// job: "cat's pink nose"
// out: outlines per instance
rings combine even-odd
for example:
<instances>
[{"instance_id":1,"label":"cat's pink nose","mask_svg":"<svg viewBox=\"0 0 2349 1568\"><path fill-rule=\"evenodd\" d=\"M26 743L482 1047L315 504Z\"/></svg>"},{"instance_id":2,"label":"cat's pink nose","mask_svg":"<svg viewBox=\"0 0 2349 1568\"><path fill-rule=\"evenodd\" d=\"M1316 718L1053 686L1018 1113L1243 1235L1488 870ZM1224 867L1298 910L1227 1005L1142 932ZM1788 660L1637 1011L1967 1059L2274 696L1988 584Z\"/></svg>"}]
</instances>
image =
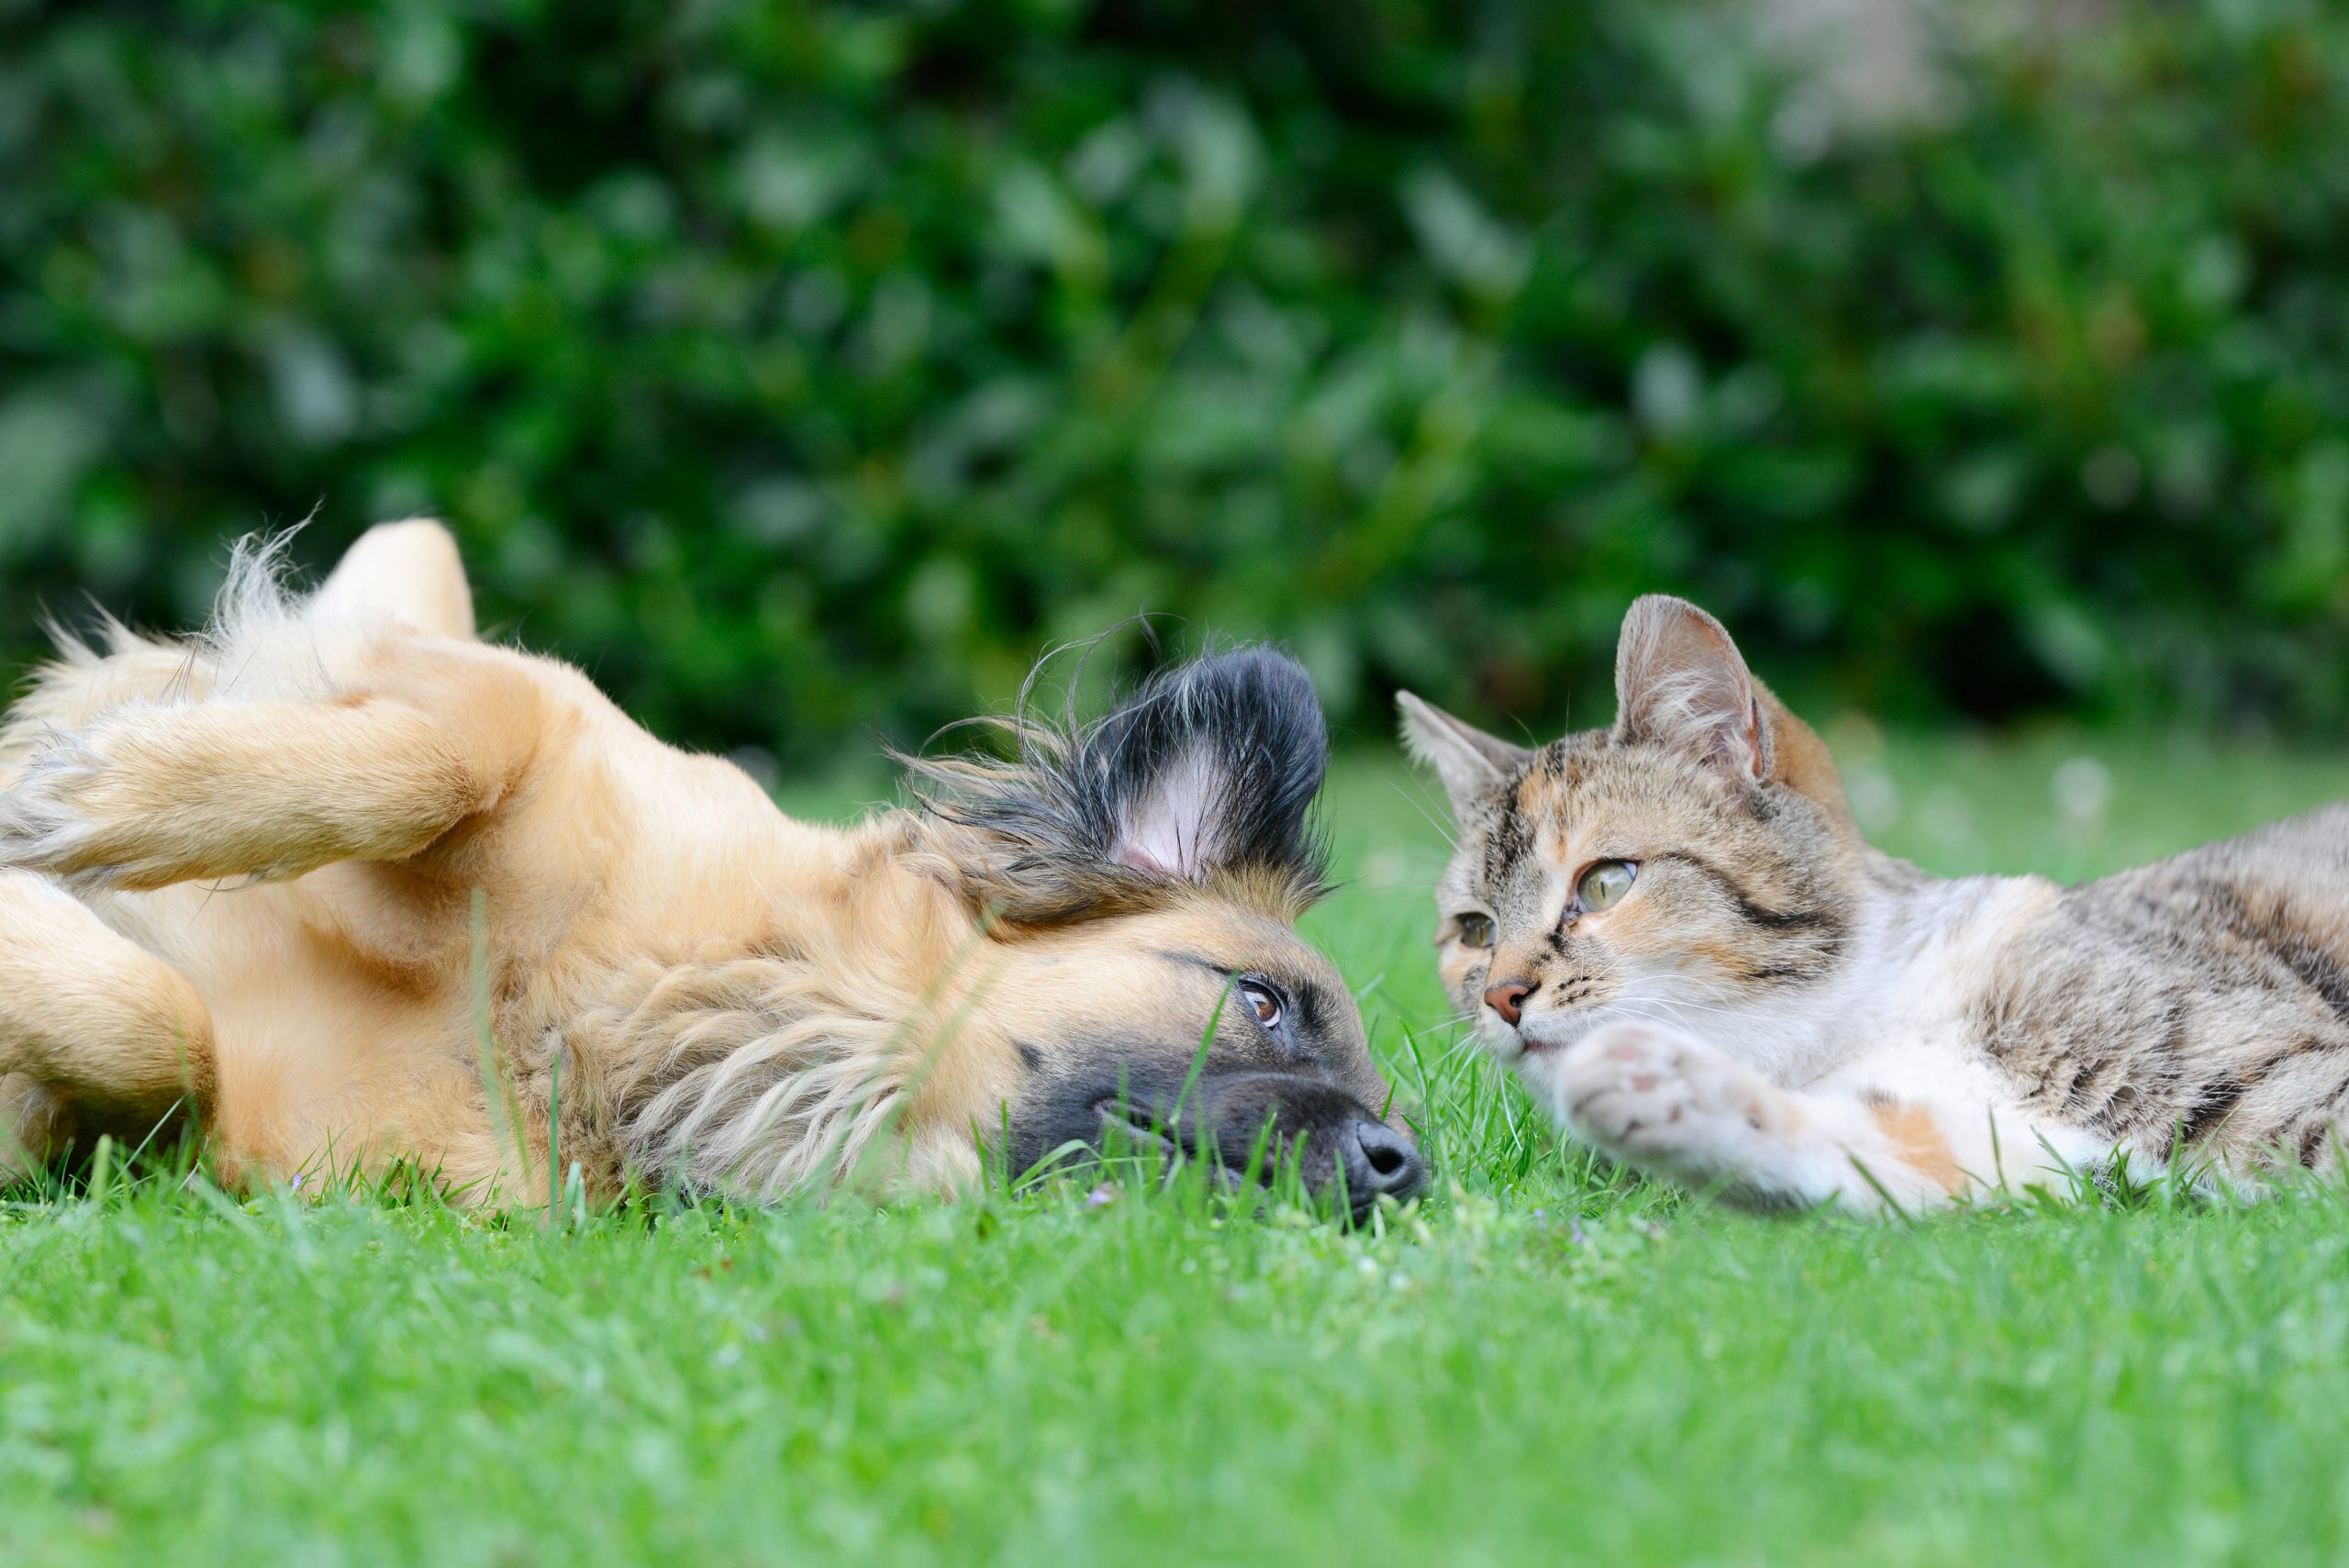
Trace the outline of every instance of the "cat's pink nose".
<instances>
[{"instance_id":1,"label":"cat's pink nose","mask_svg":"<svg viewBox=\"0 0 2349 1568\"><path fill-rule=\"evenodd\" d=\"M1495 1010L1504 1021L1513 1027L1520 1021L1522 1001L1538 988L1537 983L1512 979L1491 985L1483 994L1484 1002Z\"/></svg>"}]
</instances>

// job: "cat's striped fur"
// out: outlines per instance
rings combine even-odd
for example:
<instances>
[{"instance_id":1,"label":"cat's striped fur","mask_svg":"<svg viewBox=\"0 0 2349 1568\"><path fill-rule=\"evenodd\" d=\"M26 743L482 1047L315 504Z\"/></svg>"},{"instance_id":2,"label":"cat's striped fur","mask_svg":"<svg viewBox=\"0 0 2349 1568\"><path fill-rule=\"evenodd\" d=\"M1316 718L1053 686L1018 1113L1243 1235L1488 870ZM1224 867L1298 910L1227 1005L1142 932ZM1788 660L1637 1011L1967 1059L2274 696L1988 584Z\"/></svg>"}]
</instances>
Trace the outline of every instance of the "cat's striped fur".
<instances>
[{"instance_id":1,"label":"cat's striped fur","mask_svg":"<svg viewBox=\"0 0 2349 1568\"><path fill-rule=\"evenodd\" d=\"M2121 1157L2139 1174L2187 1161L2205 1182L2248 1187L2286 1169L2332 1170L2349 1111L2349 806L2332 807L2101 881L2068 888L2037 877L1933 878L1867 845L1853 819L1825 746L1752 676L1720 623L1685 601L1652 595L1631 607L1619 648L1617 723L1528 751L1482 733L1405 695L1406 740L1442 777L1460 831L1439 892L1438 956L1447 988L1481 1033L1579 1136L1626 1162L1748 1205L1911 1208L2110 1169ZM1629 888L1596 908L1577 891L1590 867L1630 867Z\"/></svg>"}]
</instances>

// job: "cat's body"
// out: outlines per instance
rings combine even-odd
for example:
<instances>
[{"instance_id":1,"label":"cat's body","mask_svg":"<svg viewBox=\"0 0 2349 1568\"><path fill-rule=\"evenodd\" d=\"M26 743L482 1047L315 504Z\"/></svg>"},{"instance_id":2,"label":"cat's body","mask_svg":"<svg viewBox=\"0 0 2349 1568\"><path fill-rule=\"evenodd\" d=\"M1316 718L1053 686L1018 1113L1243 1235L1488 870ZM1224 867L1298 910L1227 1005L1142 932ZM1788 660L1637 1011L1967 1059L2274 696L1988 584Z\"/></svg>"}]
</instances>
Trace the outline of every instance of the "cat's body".
<instances>
[{"instance_id":1,"label":"cat's body","mask_svg":"<svg viewBox=\"0 0 2349 1568\"><path fill-rule=\"evenodd\" d=\"M1498 1053L1586 1140L1630 1163L1752 1206L1924 1207L1987 1190L2062 1182L2125 1161L2140 1175L2181 1159L2212 1181L2252 1182L2284 1167L2331 1170L2342 1158L2336 1125L2349 1115L2349 807L2333 807L2098 882L2068 888L2034 876L1935 879L1868 846L1853 822L1824 746L1750 675L1719 623L1679 600L1638 603L1623 628L1617 724L1531 751L1492 740L1407 696L1406 734L1443 777L1462 832L1440 891L1439 951L1447 987Z\"/></svg>"}]
</instances>

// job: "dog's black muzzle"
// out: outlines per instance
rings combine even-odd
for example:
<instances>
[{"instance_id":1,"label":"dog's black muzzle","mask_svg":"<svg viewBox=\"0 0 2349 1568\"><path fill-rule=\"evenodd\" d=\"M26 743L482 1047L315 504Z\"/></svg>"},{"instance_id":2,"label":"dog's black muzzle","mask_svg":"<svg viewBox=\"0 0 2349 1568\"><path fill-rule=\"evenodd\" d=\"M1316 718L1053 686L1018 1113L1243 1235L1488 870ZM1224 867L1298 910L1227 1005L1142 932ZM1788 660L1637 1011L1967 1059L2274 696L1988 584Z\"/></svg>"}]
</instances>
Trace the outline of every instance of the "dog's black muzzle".
<instances>
[{"instance_id":1,"label":"dog's black muzzle","mask_svg":"<svg viewBox=\"0 0 2349 1568\"><path fill-rule=\"evenodd\" d=\"M1284 1161L1294 1161L1310 1192L1334 1198L1341 1184L1353 1219L1360 1223L1383 1195L1402 1204L1426 1191L1427 1165L1411 1140L1389 1127L1347 1092L1318 1077L1267 1071L1209 1071L1188 1087L1122 1082L1056 1084L1028 1097L1014 1116L1014 1163L1022 1173L1073 1142L1098 1151L1108 1141L1214 1161L1217 1169L1234 1181L1251 1170L1268 1182Z\"/></svg>"}]
</instances>

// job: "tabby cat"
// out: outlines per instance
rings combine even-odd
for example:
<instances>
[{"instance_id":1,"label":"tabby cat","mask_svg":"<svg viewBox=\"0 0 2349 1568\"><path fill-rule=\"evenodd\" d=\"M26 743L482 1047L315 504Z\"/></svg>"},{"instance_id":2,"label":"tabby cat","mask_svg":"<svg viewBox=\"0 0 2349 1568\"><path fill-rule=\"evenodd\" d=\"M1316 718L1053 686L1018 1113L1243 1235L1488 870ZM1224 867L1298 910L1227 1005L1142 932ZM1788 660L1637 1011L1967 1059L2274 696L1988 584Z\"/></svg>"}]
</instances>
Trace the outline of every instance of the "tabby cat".
<instances>
[{"instance_id":1,"label":"tabby cat","mask_svg":"<svg viewBox=\"0 0 2349 1568\"><path fill-rule=\"evenodd\" d=\"M2256 1185L2286 1168L2332 1169L2349 1109L2349 806L2333 806L2099 882L2067 887L2036 876L1932 877L1869 846L1854 823L1826 747L1749 673L1723 626L1693 604L1659 595L1632 605L1619 638L1617 721L1530 751L1479 731L1406 693L1399 697L1407 744L1440 775L1460 829L1440 887L1436 943L1443 982L1482 1037L1583 1140L1628 1165L1748 1207L1904 1211L2117 1171L2179 1170L2208 1184Z\"/></svg>"}]
</instances>

